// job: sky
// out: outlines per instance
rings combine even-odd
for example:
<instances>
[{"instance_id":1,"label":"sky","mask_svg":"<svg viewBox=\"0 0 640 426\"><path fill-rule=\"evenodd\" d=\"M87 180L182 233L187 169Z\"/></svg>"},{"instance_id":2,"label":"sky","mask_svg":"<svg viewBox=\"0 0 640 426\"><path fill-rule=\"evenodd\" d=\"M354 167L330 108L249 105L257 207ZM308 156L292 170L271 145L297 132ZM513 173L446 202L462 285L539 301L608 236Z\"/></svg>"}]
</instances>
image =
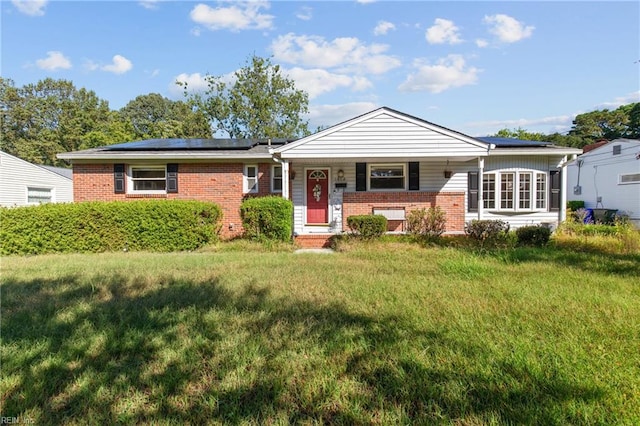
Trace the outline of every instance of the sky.
<instances>
[{"instance_id":1,"label":"sky","mask_svg":"<svg viewBox=\"0 0 640 426\"><path fill-rule=\"evenodd\" d=\"M138 96L156 92L175 101L186 99L176 80L185 81L192 90L203 90L206 74L229 79L254 56L270 58L299 88L309 93L309 128L327 127L384 106L472 136L491 135L504 128L546 133L569 131L574 115L604 108L612 109L640 100L640 2L540 1L463 2L354 0L350 1L124 1L0 0L1 36L0 75L20 86L48 78L71 80L77 88L92 90L113 109L119 109Z\"/></svg>"}]
</instances>

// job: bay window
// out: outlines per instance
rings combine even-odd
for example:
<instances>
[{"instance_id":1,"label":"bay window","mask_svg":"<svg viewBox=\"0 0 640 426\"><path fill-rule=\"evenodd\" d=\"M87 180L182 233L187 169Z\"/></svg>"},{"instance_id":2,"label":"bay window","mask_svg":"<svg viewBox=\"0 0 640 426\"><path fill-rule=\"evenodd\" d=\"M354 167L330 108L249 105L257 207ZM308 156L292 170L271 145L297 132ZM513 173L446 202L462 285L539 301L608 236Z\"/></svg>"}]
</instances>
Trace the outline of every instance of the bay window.
<instances>
[{"instance_id":1,"label":"bay window","mask_svg":"<svg viewBox=\"0 0 640 426\"><path fill-rule=\"evenodd\" d=\"M486 209L513 211L523 211L546 210L547 206L548 191L547 182L547 174L542 172L528 171L496 171L484 174L482 184L483 206Z\"/></svg>"}]
</instances>

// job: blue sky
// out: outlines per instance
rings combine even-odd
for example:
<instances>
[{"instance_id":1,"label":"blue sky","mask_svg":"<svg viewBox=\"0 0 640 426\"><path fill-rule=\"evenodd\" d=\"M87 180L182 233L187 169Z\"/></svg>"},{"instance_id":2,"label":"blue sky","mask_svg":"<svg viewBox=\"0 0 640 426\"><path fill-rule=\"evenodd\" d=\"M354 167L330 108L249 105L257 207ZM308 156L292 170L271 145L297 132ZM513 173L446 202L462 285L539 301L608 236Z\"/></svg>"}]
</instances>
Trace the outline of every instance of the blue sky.
<instances>
[{"instance_id":1,"label":"blue sky","mask_svg":"<svg viewBox=\"0 0 640 426\"><path fill-rule=\"evenodd\" d=\"M185 99L175 80L184 80L194 89L202 87L205 74L229 77L253 55L272 58L310 97L310 128L332 125L383 105L474 136L488 135L502 128L522 128L538 132L568 131L575 114L640 101L640 2L538 2L328 1L224 1L220 2L1 0L1 75L21 86L47 77L72 80L76 87L93 90L117 110L140 94L159 93L172 99Z\"/></svg>"}]
</instances>

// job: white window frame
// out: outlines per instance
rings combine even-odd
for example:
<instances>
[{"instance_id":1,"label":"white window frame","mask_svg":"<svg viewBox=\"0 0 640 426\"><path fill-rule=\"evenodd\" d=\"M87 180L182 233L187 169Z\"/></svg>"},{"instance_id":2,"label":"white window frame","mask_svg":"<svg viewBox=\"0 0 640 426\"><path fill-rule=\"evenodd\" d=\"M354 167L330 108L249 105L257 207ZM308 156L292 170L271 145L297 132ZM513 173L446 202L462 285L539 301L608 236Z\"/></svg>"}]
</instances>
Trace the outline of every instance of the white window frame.
<instances>
[{"instance_id":1,"label":"white window frame","mask_svg":"<svg viewBox=\"0 0 640 426\"><path fill-rule=\"evenodd\" d=\"M372 163L367 165L367 189L370 191L386 192L391 191L407 191L407 163ZM392 168L402 168L402 178L403 184L401 188L372 188L372 169L385 168L385 167Z\"/></svg>"},{"instance_id":2,"label":"white window frame","mask_svg":"<svg viewBox=\"0 0 640 426\"><path fill-rule=\"evenodd\" d=\"M133 164L128 166L127 173L127 193L134 194L167 194L167 174L166 165ZM138 181L152 181L150 180L159 181L163 180L165 184L165 190L135 190L135 182ZM150 179L134 178L133 173L135 169L152 170L162 170L164 173L164 178L148 178Z\"/></svg>"},{"instance_id":3,"label":"white window frame","mask_svg":"<svg viewBox=\"0 0 640 426\"><path fill-rule=\"evenodd\" d=\"M283 169L282 165L272 165L271 172L271 192L274 193L282 193L283 189L282 189L284 184L283 175ZM280 189L276 189L276 181L279 180L280 182ZM280 175L277 179L276 177L276 169L280 169Z\"/></svg>"},{"instance_id":4,"label":"white window frame","mask_svg":"<svg viewBox=\"0 0 640 426\"><path fill-rule=\"evenodd\" d=\"M640 173L621 173L623 174L619 174L618 180L618 184L621 185L640 184ZM634 180L623 182L623 177L632 177Z\"/></svg>"},{"instance_id":5,"label":"white window frame","mask_svg":"<svg viewBox=\"0 0 640 426\"><path fill-rule=\"evenodd\" d=\"M505 170L494 170L483 174L483 208L489 210L507 212L545 212L548 210L549 188L549 173L536 170L522 169L509 169ZM508 191L511 197L505 200L503 196L503 182L512 184ZM488 188L489 175L493 177L493 188ZM493 199L490 198L487 191L492 189ZM503 207L503 202L508 202L511 207ZM513 176L513 181L509 182L507 175ZM528 196L525 201L522 197L525 192ZM521 187L524 183L528 184L526 188ZM542 189L537 188L540 182ZM528 176L528 181L523 177ZM542 182L537 180L542 177ZM542 194L542 198L538 197Z\"/></svg>"},{"instance_id":6,"label":"white window frame","mask_svg":"<svg viewBox=\"0 0 640 426\"><path fill-rule=\"evenodd\" d=\"M38 186L34 185L35 186L28 186L26 189L26 200L27 204L31 205L35 205L51 203L55 202L55 192L53 187L42 186ZM49 198L45 200L44 196L42 201L30 201L30 191L48 192Z\"/></svg>"},{"instance_id":7,"label":"white window frame","mask_svg":"<svg viewBox=\"0 0 640 426\"><path fill-rule=\"evenodd\" d=\"M243 181L243 193L247 194L251 194L258 193L259 191L258 183L259 179L259 170L258 165L254 164L248 164L244 166ZM249 171L252 167L255 171L255 176L249 177Z\"/></svg>"}]
</instances>

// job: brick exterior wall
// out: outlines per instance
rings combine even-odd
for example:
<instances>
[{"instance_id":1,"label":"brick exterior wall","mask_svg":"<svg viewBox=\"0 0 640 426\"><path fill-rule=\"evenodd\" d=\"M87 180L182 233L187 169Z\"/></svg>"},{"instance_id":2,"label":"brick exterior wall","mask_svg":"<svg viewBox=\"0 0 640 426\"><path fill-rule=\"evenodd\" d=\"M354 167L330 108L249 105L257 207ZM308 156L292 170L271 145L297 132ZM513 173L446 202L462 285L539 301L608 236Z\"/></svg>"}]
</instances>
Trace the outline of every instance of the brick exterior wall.
<instances>
[{"instance_id":1,"label":"brick exterior wall","mask_svg":"<svg viewBox=\"0 0 640 426\"><path fill-rule=\"evenodd\" d=\"M221 237L226 239L241 235L242 231L242 223L239 212L240 205L246 197L271 195L281 195L271 193L271 169L272 163L249 163L257 164L259 173L258 184L259 193L253 194L243 194L243 185L244 163L181 163L178 168L178 193L162 194L115 194L114 189L114 164L73 164L73 174L74 202L91 201L127 201L154 198L194 200L216 202L221 208L223 213Z\"/></svg>"},{"instance_id":2,"label":"brick exterior wall","mask_svg":"<svg viewBox=\"0 0 640 426\"><path fill-rule=\"evenodd\" d=\"M348 230L347 217L354 215L365 215L373 213L374 208L388 209L399 208L404 208L407 215L411 210L439 206L445 211L447 220L446 227L446 233L456 233L464 231L465 211L465 192L444 192L440 193L416 191L408 191L406 192L344 192L343 197L343 230ZM402 221L389 221L389 231L401 231L403 226Z\"/></svg>"}]
</instances>

